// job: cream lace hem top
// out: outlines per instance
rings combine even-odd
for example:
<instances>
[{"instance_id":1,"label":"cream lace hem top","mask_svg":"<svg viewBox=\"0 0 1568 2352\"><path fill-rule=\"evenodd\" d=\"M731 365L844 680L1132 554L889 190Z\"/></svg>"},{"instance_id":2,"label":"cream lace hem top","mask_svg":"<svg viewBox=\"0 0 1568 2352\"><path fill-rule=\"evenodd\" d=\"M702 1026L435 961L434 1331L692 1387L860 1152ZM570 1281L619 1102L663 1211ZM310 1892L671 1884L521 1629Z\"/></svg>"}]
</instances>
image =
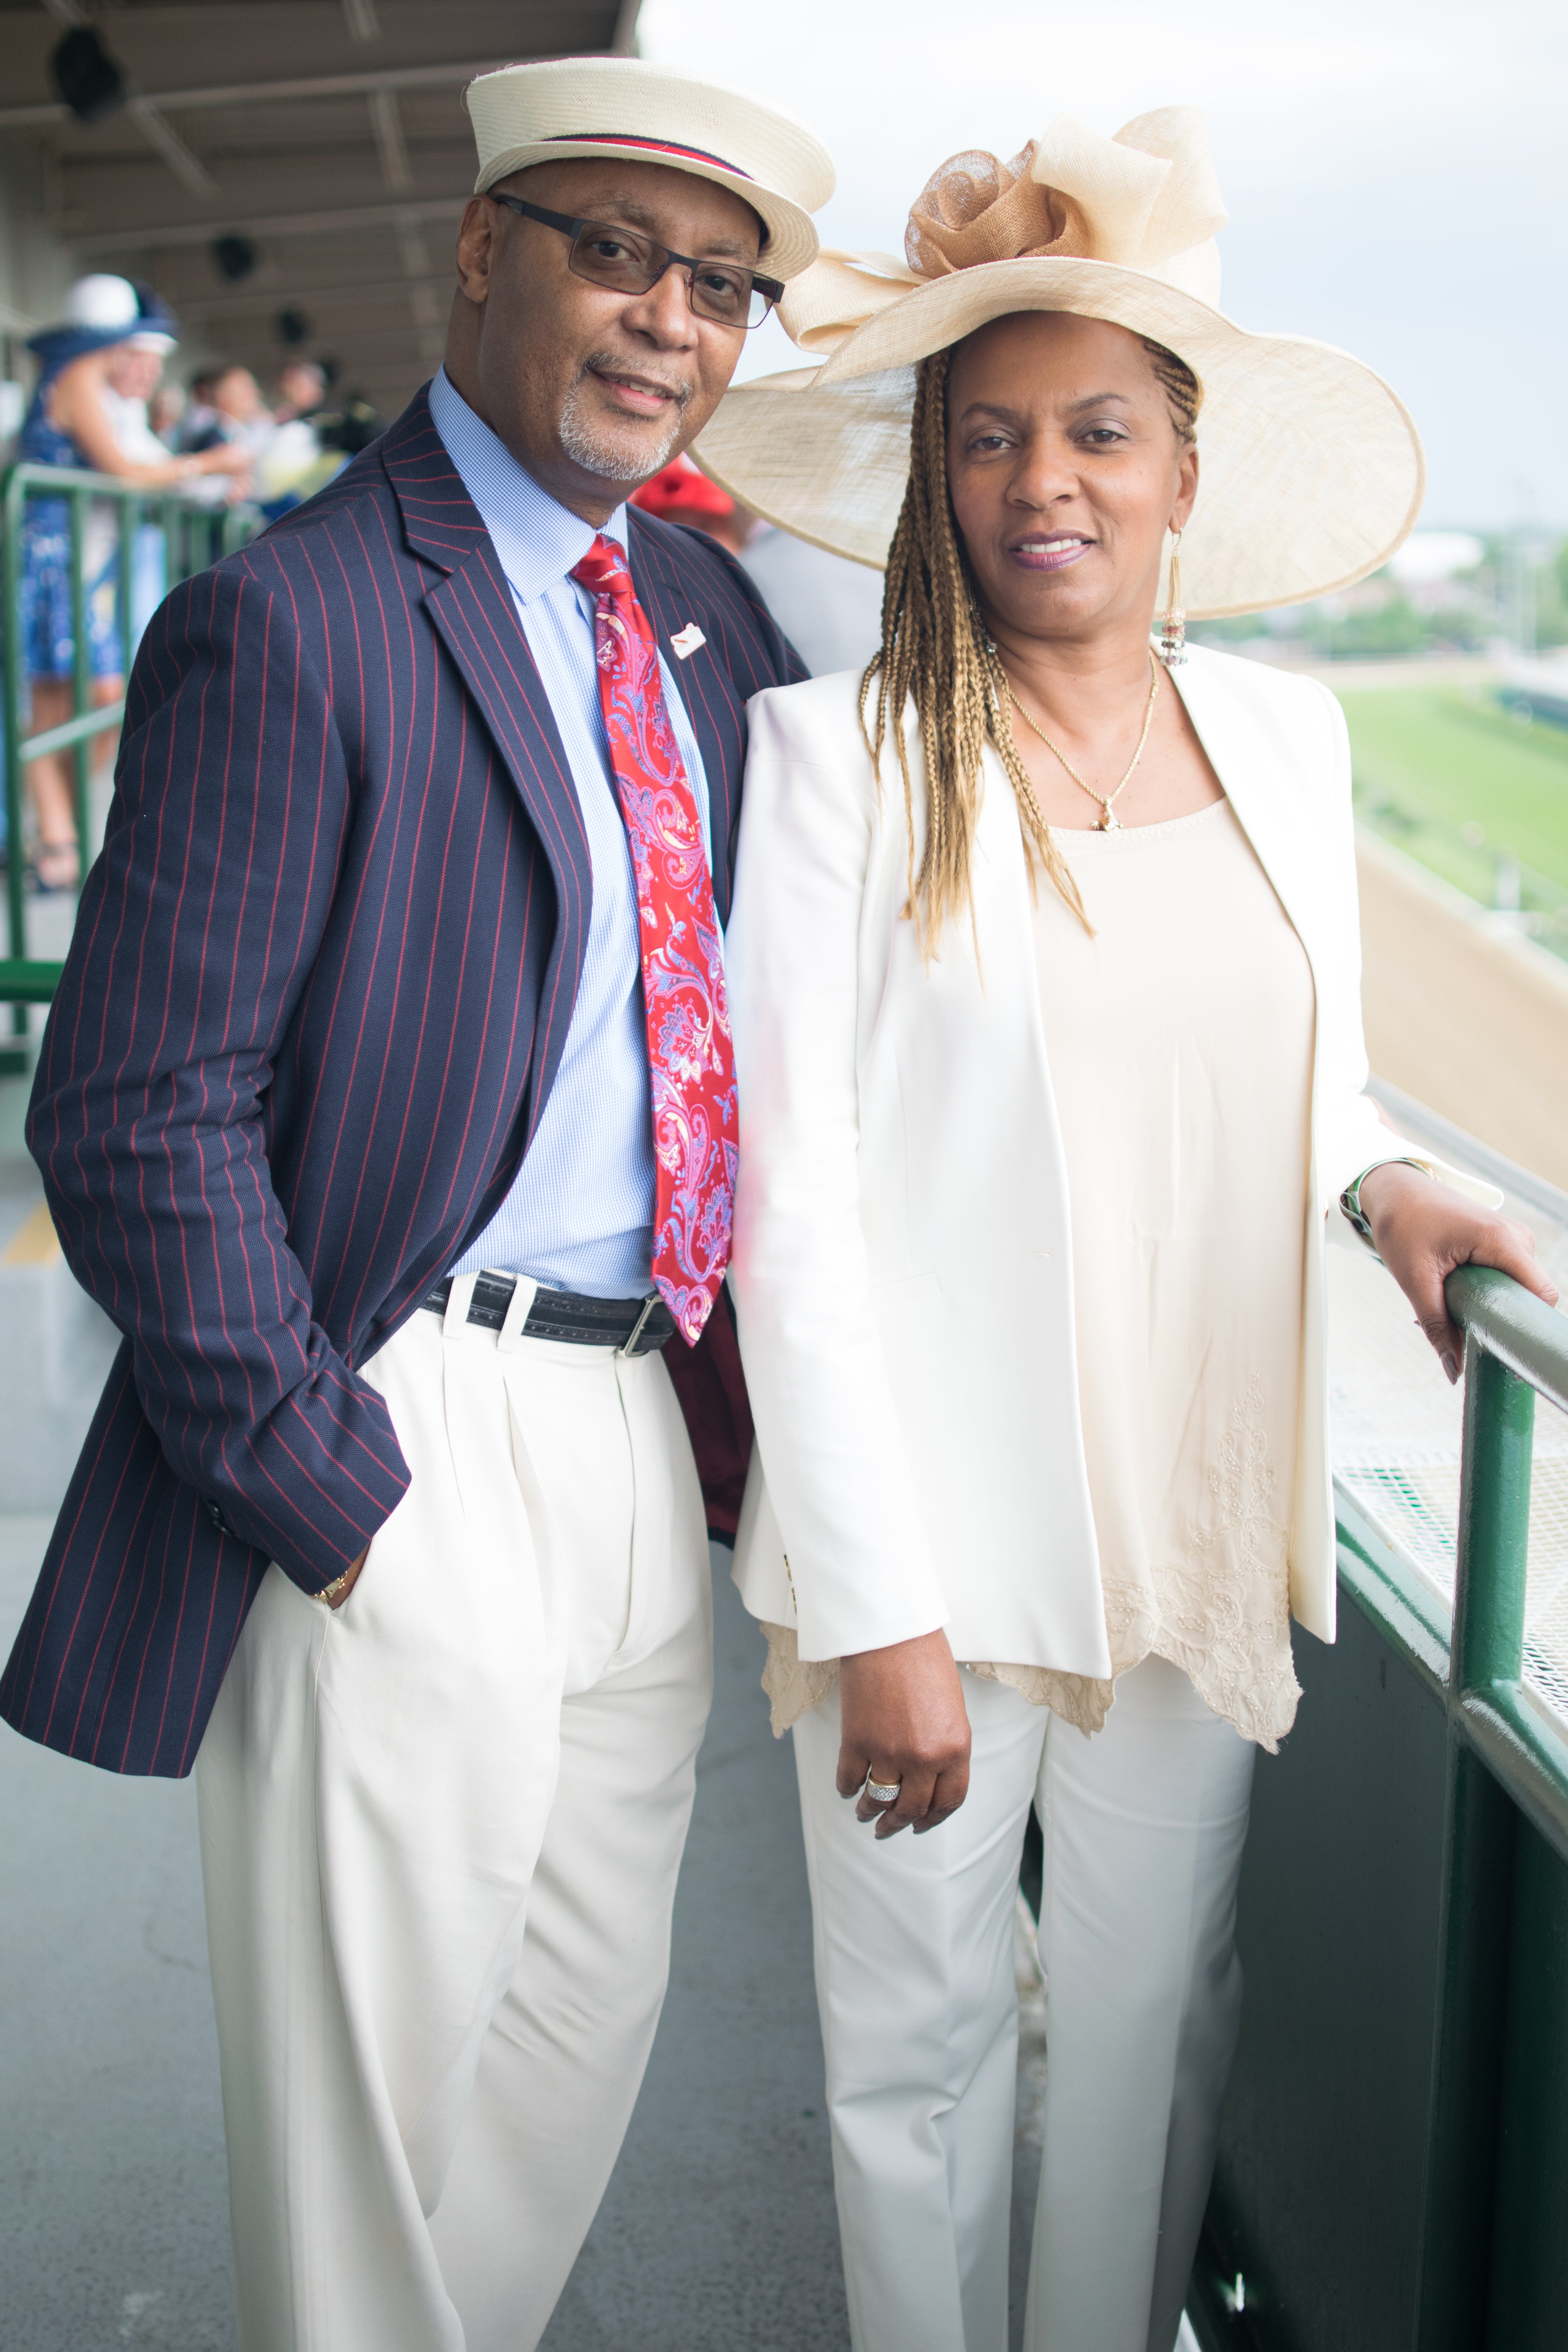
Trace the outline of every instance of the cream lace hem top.
<instances>
[{"instance_id":1,"label":"cream lace hem top","mask_svg":"<svg viewBox=\"0 0 1568 2352\"><path fill-rule=\"evenodd\" d=\"M1113 833L1058 833L1097 934L1090 940L1049 887L1042 887L1034 928L1047 1044L1068 1174L1083 1435L1100 1556L1113 1679L1100 1682L1036 1665L968 1661L971 1672L1005 1682L1089 1733L1100 1727L1112 1701L1114 1677L1154 1653L1183 1667L1210 1707L1269 1751L1292 1724L1299 1696L1289 1644L1287 1546L1294 1503L1315 992L1306 956L1228 802L1181 819ZM837 1663L801 1663L793 1629L769 1625L765 1686L780 1732L832 1690Z\"/></svg>"}]
</instances>

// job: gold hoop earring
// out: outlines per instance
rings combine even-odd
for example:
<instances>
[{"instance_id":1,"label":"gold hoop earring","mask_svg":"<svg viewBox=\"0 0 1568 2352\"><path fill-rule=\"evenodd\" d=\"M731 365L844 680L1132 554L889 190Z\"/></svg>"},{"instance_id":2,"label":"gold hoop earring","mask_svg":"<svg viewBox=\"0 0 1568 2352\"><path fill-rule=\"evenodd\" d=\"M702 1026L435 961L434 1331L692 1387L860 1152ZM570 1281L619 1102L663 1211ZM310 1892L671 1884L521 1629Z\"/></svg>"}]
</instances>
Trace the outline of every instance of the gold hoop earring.
<instances>
[{"instance_id":1,"label":"gold hoop earring","mask_svg":"<svg viewBox=\"0 0 1568 2352\"><path fill-rule=\"evenodd\" d=\"M1185 663L1185 614L1182 604L1179 554L1182 530L1178 528L1173 530L1169 566L1169 589L1167 608L1160 629L1160 654L1168 669Z\"/></svg>"}]
</instances>

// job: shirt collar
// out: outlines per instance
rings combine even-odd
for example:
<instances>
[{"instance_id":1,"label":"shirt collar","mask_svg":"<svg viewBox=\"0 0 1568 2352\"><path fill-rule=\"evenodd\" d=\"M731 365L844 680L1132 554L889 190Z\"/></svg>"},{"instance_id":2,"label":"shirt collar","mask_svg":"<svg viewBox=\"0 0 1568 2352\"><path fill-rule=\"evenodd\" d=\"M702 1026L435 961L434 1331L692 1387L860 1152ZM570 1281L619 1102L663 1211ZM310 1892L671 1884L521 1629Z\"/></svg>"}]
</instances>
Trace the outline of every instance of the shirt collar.
<instances>
[{"instance_id":1,"label":"shirt collar","mask_svg":"<svg viewBox=\"0 0 1568 2352\"><path fill-rule=\"evenodd\" d=\"M441 368L430 383L429 408L438 435L490 536L509 583L521 603L532 602L565 579L600 535L593 525L570 511L544 491L464 400ZM603 534L629 554L626 509L624 502L603 527Z\"/></svg>"}]
</instances>

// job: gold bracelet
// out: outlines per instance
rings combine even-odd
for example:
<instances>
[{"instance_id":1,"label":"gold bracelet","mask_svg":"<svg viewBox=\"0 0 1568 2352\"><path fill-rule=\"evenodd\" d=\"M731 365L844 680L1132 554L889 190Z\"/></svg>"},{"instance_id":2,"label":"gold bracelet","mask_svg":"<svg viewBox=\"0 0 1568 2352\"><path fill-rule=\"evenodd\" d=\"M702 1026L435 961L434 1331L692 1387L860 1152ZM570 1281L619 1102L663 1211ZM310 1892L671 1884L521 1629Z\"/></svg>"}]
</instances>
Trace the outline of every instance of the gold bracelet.
<instances>
[{"instance_id":1,"label":"gold bracelet","mask_svg":"<svg viewBox=\"0 0 1568 2352\"><path fill-rule=\"evenodd\" d=\"M351 1567L326 1587L318 1591L313 1597L330 1607L334 1600L351 1582L354 1574L354 1567Z\"/></svg>"}]
</instances>

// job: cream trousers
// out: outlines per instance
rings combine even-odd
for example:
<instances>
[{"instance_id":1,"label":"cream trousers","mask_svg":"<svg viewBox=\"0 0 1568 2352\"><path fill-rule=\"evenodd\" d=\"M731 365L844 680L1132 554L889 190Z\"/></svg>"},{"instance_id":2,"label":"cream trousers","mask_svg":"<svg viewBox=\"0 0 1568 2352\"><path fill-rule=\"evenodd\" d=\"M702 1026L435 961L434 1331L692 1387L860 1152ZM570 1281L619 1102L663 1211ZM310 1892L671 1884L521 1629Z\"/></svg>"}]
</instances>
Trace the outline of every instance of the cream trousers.
<instances>
[{"instance_id":1,"label":"cream trousers","mask_svg":"<svg viewBox=\"0 0 1568 2352\"><path fill-rule=\"evenodd\" d=\"M795 1725L840 2222L854 2352L1005 2352L1017 2026L1013 1948L1016 1885L1027 1807L1037 1801L1046 1842L1039 1951L1047 1983L1047 2068L1042 2168L1025 2333L1026 2352L1173 2352L1212 2171L1219 2111L1238 2032L1241 1985L1232 1934L1255 1749L1204 1705L1177 1667L1152 1658L1120 1678L1107 1726L1089 1740L1000 1683L963 1676L973 1734L972 1785L964 1806L935 1832L877 1843L834 1787L840 1731L837 1693Z\"/></svg>"},{"instance_id":2,"label":"cream trousers","mask_svg":"<svg viewBox=\"0 0 1568 2352\"><path fill-rule=\"evenodd\" d=\"M202 1851L223 2087L241 2352L532 2352L604 2191L631 2113L666 1990L673 1896L711 1686L710 1590L701 1496L682 1419L661 1360L495 1334L463 1322L472 1281L458 1281L446 1321L418 1310L365 1372L385 1398L413 1479L341 1612L331 1612L272 1568L244 1630L196 1764Z\"/></svg>"}]
</instances>

